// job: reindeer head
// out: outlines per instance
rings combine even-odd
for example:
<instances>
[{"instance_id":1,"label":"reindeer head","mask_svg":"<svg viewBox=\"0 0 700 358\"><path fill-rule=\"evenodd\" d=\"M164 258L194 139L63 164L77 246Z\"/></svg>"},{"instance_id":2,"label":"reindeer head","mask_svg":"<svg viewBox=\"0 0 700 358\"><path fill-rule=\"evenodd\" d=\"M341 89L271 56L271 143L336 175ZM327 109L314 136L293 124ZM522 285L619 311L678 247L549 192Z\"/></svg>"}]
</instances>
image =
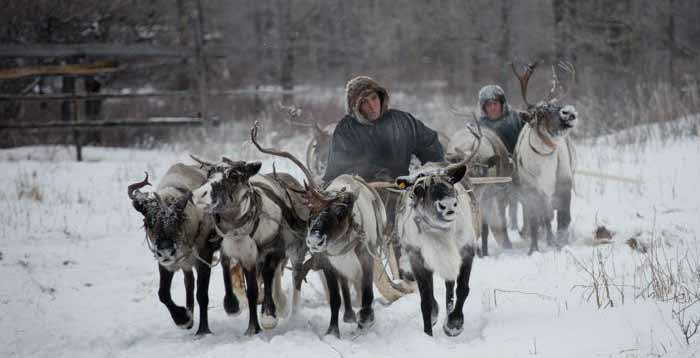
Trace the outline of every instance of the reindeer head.
<instances>
[{"instance_id":1,"label":"reindeer head","mask_svg":"<svg viewBox=\"0 0 700 358\"><path fill-rule=\"evenodd\" d=\"M151 185L148 182L148 174L146 174L146 178L141 182L129 185L128 190L128 194L134 208L144 216L144 225L147 232L148 239L152 245L156 257L161 265L166 266L174 264L177 258L178 242L182 242L180 237L182 234L184 224L187 218L185 212L188 203L192 197L192 192L187 191L179 197L169 200L163 200L157 193L143 194L139 189L147 185Z\"/></svg>"},{"instance_id":2,"label":"reindeer head","mask_svg":"<svg viewBox=\"0 0 700 358\"><path fill-rule=\"evenodd\" d=\"M530 125L542 133L555 137L566 136L575 126L578 115L574 107L570 105L563 105L559 102L564 98L567 93L569 88L561 84L558 78L556 67L571 74L571 79L570 83L573 83L575 76L575 70L572 64L562 62L552 68L553 75L551 88L547 99L534 104L529 103L527 99L527 86L530 77L539 63L535 62L527 65L526 69L523 74L519 74L515 67L515 65L511 64L514 73L519 80L521 88L521 93L528 110L530 118Z\"/></svg>"},{"instance_id":3,"label":"reindeer head","mask_svg":"<svg viewBox=\"0 0 700 358\"><path fill-rule=\"evenodd\" d=\"M316 205L312 205L310 216L311 221L306 240L306 244L309 250L312 254L328 252L332 254L337 254L341 253L348 241L346 234L350 231L352 224L352 215L355 202L357 198L355 194L348 192L341 191L334 196L326 200L317 202Z\"/></svg>"},{"instance_id":4,"label":"reindeer head","mask_svg":"<svg viewBox=\"0 0 700 358\"><path fill-rule=\"evenodd\" d=\"M307 246L312 253L320 253L327 252L333 254L337 254L343 251L346 241L346 233L351 229L353 208L357 197L353 193L342 190L335 192L325 192L315 182L314 177L308 169L295 156L288 152L279 150L261 147L257 139L259 125L257 121L251 130L251 139L253 143L261 152L286 158L295 163L304 173L306 177L304 196L310 211L310 226L306 240Z\"/></svg>"},{"instance_id":5,"label":"reindeer head","mask_svg":"<svg viewBox=\"0 0 700 358\"><path fill-rule=\"evenodd\" d=\"M467 172L467 166L464 162L444 168L440 168L423 171L417 174L397 178L396 183L399 188L406 188L414 209L418 212L420 217L424 218L431 227L437 228L446 229L456 220L458 213L458 196L455 188L455 184L460 182L464 177Z\"/></svg>"},{"instance_id":6,"label":"reindeer head","mask_svg":"<svg viewBox=\"0 0 700 358\"><path fill-rule=\"evenodd\" d=\"M237 207L246 200L246 196L250 194L249 187L249 178L258 173L261 167L261 162L255 162L247 163L243 161L233 161L223 156L221 163L215 164L202 161L193 156L192 157L197 161L207 170L207 182L193 193L195 200L195 204L207 212L216 214Z\"/></svg>"}]
</instances>

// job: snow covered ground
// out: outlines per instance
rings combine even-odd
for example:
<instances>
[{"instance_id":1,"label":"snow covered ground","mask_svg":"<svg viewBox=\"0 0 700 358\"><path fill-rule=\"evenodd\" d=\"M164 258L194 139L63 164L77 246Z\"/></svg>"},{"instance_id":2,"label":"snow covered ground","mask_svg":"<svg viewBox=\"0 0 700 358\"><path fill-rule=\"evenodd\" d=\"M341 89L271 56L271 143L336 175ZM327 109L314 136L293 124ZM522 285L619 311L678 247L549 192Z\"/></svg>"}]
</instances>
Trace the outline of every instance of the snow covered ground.
<instances>
[{"instance_id":1,"label":"snow covered ground","mask_svg":"<svg viewBox=\"0 0 700 358\"><path fill-rule=\"evenodd\" d=\"M470 294L465 305L465 330L459 337L449 338L437 326L434 338L423 335L418 294L409 295L387 307L375 301L377 324L367 333L356 335L355 326L341 323L341 340L324 336L330 314L319 278L315 275L302 289L302 309L296 318L283 320L277 328L252 338L243 336L248 322L246 312L237 317L228 317L222 307L223 283L219 267L213 273L210 294L210 327L215 334L200 338L175 326L157 296L158 280L156 263L145 244L140 215L132 208L126 194L126 185L142 179L144 170L150 172L155 183L171 163L188 160L189 148L148 151L85 147L85 162L75 163L72 149L61 147L29 147L0 151L0 342L0 357L208 357L212 356L263 357L577 357L691 357L700 352L700 333L686 341L681 325L700 318L700 308L693 304L700 293L700 188L700 137L690 137L672 141L650 140L644 144L617 145L614 139L579 146L579 168L633 178L637 183L577 175L573 207L573 243L558 252L542 244L543 251L527 257L527 245L515 237L516 249L506 253L492 245L493 256L475 261ZM611 245L592 245L592 235L597 225L604 225L615 234ZM174 298L179 305L185 303L181 274L174 281ZM647 248L646 254L633 250L624 242L632 237ZM289 170L299 177L299 172L286 161L276 160L277 171ZM299 138L287 143L300 153L307 139ZM272 160L263 157L263 171L271 171ZM438 302L444 302L444 290L438 289ZM223 153L237 160L234 148ZM292 281L285 275L285 286L289 290ZM445 318L442 304L439 325ZM212 160L216 149L207 153Z\"/></svg>"}]
</instances>

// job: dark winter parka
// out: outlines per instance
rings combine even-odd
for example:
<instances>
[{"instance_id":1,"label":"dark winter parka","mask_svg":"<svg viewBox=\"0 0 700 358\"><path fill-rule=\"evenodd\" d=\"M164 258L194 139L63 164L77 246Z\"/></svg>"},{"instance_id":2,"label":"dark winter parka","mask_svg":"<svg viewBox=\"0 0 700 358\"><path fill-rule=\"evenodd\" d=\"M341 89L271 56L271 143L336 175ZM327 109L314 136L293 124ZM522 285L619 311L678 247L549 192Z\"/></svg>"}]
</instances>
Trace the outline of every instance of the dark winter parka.
<instances>
[{"instance_id":1,"label":"dark winter parka","mask_svg":"<svg viewBox=\"0 0 700 358\"><path fill-rule=\"evenodd\" d=\"M444 161L444 153L436 132L432 130L408 113L388 108L389 100L388 92L369 77L357 77L348 82L346 89L346 115L335 128L331 142L328 164L324 178L326 184L341 174L356 174L368 181L389 180L393 181L397 176L407 175L412 153L423 163ZM380 117L374 121L368 121L359 111L361 100L373 92L378 94L382 104Z\"/></svg>"},{"instance_id":2,"label":"dark winter parka","mask_svg":"<svg viewBox=\"0 0 700 358\"><path fill-rule=\"evenodd\" d=\"M487 127L495 131L504 143L508 151L512 155L520 132L525 124L524 115L512 109L507 102L503 89L499 86L495 85L486 85L479 92L479 106L481 110L481 114L479 120L480 125ZM502 116L496 120L488 118L484 110L484 104L490 100L494 100L499 101L502 105Z\"/></svg>"}]
</instances>

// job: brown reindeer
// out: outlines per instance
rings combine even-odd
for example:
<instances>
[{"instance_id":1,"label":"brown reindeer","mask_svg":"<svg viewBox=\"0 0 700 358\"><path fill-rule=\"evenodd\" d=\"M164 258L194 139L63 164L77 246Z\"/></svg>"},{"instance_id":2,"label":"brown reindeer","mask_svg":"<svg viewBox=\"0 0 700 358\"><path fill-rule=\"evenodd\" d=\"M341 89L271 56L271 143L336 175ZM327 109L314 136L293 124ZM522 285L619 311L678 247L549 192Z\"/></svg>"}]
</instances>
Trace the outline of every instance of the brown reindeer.
<instances>
[{"instance_id":1,"label":"brown reindeer","mask_svg":"<svg viewBox=\"0 0 700 358\"><path fill-rule=\"evenodd\" d=\"M375 269L383 243L386 215L383 203L377 191L357 176L342 175L333 180L325 189L321 189L316 183L314 176L296 157L287 152L261 147L257 141L258 123L251 130L251 139L261 152L283 157L292 160L304 173L307 180L305 184L305 198L310 210L309 225L305 241L309 251L321 267L324 273L330 299L331 319L327 333L339 337L338 317L340 302L339 278L346 279L360 289L361 310L359 312L358 325L359 329L366 329L374 325L374 312L372 306ZM377 288L384 294L388 285L381 285Z\"/></svg>"}]
</instances>

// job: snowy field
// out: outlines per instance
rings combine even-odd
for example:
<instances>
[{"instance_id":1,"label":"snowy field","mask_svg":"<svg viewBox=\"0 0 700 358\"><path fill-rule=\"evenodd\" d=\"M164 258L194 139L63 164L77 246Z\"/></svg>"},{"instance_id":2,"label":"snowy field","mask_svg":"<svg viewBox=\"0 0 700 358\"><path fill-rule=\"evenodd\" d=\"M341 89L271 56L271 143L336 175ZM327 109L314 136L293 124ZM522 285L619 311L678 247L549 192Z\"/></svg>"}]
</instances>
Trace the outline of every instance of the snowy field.
<instances>
[{"instance_id":1,"label":"snowy field","mask_svg":"<svg viewBox=\"0 0 700 358\"><path fill-rule=\"evenodd\" d=\"M147 170L155 184L171 163L188 160L189 147L148 151L85 147L85 162L75 162L72 147L27 147L0 151L0 331L0 357L326 357L693 357L700 351L700 335L684 334L682 327L700 319L700 245L700 138L689 136L681 140L650 139L642 144L619 145L614 138L578 145L579 168L634 179L630 182L577 175L573 207L573 243L558 252L541 243L542 252L527 257L527 245L512 231L516 248L506 253L491 242L493 256L475 261L471 281L471 292L465 304L465 331L453 339L440 330L444 316L444 289L436 289L441 311L434 338L423 334L418 294L407 295L388 307L375 301L376 326L359 336L352 325L341 323L341 339L323 336L330 317L320 280L315 274L302 289L302 309L294 319L283 319L276 329L251 338L243 336L248 322L247 311L236 317L227 316L222 306L223 284L220 267L212 272L209 314L213 335L194 337L198 317L192 330L178 329L157 297L158 275L157 264L145 244L140 214L133 209L126 193L126 185L141 180ZM614 233L611 244L593 245L593 231L602 224ZM184 305L182 274L176 275L173 292L176 303ZM277 159L276 170L300 174L290 163ZM308 139L299 138L287 143L299 154ZM228 146L223 153L236 160L239 146ZM647 250L633 250L625 242L632 237ZM216 150L201 151L196 151L215 161ZM260 157L264 162L263 171L271 171L271 158ZM285 274L285 286L289 291L292 280Z\"/></svg>"}]
</instances>

